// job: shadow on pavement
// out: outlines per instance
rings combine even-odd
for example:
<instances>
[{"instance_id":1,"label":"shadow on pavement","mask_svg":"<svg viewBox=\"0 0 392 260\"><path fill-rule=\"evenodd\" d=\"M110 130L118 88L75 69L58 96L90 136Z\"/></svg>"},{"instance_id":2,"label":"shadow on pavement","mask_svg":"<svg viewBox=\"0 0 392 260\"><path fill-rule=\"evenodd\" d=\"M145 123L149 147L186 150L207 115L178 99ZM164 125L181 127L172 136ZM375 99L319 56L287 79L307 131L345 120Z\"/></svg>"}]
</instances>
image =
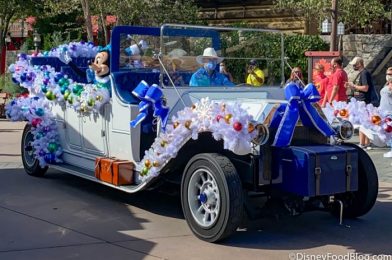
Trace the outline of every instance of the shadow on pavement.
<instances>
[{"instance_id":1,"label":"shadow on pavement","mask_svg":"<svg viewBox=\"0 0 392 260\"><path fill-rule=\"evenodd\" d=\"M256 222L252 222L249 228L245 231L237 231L235 235L224 242L224 245L232 247L278 250L292 250L290 251L309 249L329 245L337 245L351 249L360 254L392 254L391 239L392 241L392 227L390 224L390 217L392 214L392 188L380 188L377 202L373 209L366 215L356 219L345 219L341 227L338 220L327 212L309 212L297 217L286 217L280 220L266 219Z\"/></svg>"},{"instance_id":2,"label":"shadow on pavement","mask_svg":"<svg viewBox=\"0 0 392 260\"><path fill-rule=\"evenodd\" d=\"M143 223L148 222L143 216L133 213L125 203L120 199L124 193L114 191L88 181L65 174L48 171L47 178L38 178L27 176L22 169L0 169L1 180L0 185L0 228L1 232L0 247L0 259L9 259L28 255L38 259L48 259L48 251L61 252L61 258L73 257L77 251L81 254L77 256L83 259L96 259L96 253L109 254L106 259L144 259L155 243L131 236L125 231L144 230ZM143 241L143 248L148 249L142 253L126 248L115 243L125 241L137 241ZM103 259L101 254L98 259Z\"/></svg>"},{"instance_id":3,"label":"shadow on pavement","mask_svg":"<svg viewBox=\"0 0 392 260\"><path fill-rule=\"evenodd\" d=\"M136 241L141 239L124 234L128 231L143 229L143 225L150 221L143 218L145 211L172 218L183 219L179 196L171 196L153 191L146 191L135 194L127 194L93 182L70 175L52 171L48 172L45 178L33 178L12 170L2 170L3 180L0 184L0 205L11 204L13 209L22 210L26 213L67 228L77 231L99 240L109 242ZM361 218L350 220L345 220L343 226L339 226L338 220L326 212L309 212L297 217L285 217L279 220L265 219L252 222L246 230L239 230L228 239L220 243L219 247L241 248L269 250L281 250L298 251L333 245L353 250L361 254L392 254L392 249L390 245L392 238L392 226L389 219L392 214L392 187L380 187L379 198L374 208L366 215ZM140 240L147 245L147 252L154 247L154 243L146 240ZM160 216L156 221L155 225L166 225ZM4 201L4 197L11 198L12 201ZM6 177L4 182L4 175L16 175L12 177ZM2 247L2 242L0 242L0 252ZM158 238L162 234L155 234ZM28 199L32 194L34 198Z\"/></svg>"}]
</instances>

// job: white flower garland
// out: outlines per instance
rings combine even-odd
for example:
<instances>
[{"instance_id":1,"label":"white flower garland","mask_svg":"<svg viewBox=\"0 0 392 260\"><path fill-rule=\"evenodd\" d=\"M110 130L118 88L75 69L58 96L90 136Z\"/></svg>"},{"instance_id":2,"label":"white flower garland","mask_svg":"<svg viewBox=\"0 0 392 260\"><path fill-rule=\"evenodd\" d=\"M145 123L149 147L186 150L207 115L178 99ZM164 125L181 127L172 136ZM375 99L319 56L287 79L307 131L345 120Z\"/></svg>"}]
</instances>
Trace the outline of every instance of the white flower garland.
<instances>
[{"instance_id":1,"label":"white flower garland","mask_svg":"<svg viewBox=\"0 0 392 260\"><path fill-rule=\"evenodd\" d=\"M379 136L380 140L387 144L388 146L392 147L392 115L385 112L376 107L371 104L367 104L362 101L357 101L354 97L348 103L341 101L334 101L332 106L328 104L323 110L327 118L330 123L336 118L341 118L350 121L354 125L360 125L375 132Z\"/></svg>"},{"instance_id":2,"label":"white flower garland","mask_svg":"<svg viewBox=\"0 0 392 260\"><path fill-rule=\"evenodd\" d=\"M29 90L29 93L48 100L61 103L65 103L76 111L84 113L99 112L101 106L110 101L110 90L95 84L85 84L75 82L66 75L56 72L54 68L48 65L38 66L30 66L28 59L25 55L19 57L19 59L15 64L11 65L9 69L12 74L12 78L14 82L18 83L23 87Z\"/></svg>"},{"instance_id":3,"label":"white flower garland","mask_svg":"<svg viewBox=\"0 0 392 260\"><path fill-rule=\"evenodd\" d=\"M54 119L54 116L51 111L50 103L45 99L37 97L20 97L9 102L6 106L6 113L8 118L13 121L23 121L27 120L32 127L33 140L32 144L35 157L37 158L41 167L45 167L49 163L62 163L61 156L63 151L59 143L59 137L56 123Z\"/></svg>"},{"instance_id":4,"label":"white flower garland","mask_svg":"<svg viewBox=\"0 0 392 260\"><path fill-rule=\"evenodd\" d=\"M253 122L253 117L237 103L230 105L222 102L218 103L210 101L207 97L191 107L187 107L178 113L172 119L172 123L166 127L166 132L160 134L155 140L151 148L146 152L144 157L135 169L140 172L139 181L146 181L151 178L157 176L162 167L171 159L176 157L178 152L185 143L191 138L194 140L198 139L199 133L204 132L211 132L215 140L223 140L224 144L224 148L240 155L249 154L252 150L251 140L256 136L255 126Z\"/></svg>"}]
</instances>

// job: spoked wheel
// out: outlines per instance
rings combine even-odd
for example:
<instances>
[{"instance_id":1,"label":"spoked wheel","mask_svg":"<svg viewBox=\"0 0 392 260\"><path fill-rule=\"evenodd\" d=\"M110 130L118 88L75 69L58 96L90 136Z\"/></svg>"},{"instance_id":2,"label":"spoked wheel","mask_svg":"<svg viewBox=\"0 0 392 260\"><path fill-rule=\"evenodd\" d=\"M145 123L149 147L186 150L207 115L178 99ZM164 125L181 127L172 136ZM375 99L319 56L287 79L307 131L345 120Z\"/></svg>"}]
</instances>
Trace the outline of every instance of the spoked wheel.
<instances>
[{"instance_id":1,"label":"spoked wheel","mask_svg":"<svg viewBox=\"0 0 392 260\"><path fill-rule=\"evenodd\" d=\"M22 137L21 148L22 160L24 168L27 174L34 176L40 177L44 175L49 167L40 168L39 162L36 158L34 154L34 148L32 142L33 144L34 139L33 135L31 131L31 125L27 124L24 129Z\"/></svg>"},{"instance_id":2,"label":"spoked wheel","mask_svg":"<svg viewBox=\"0 0 392 260\"><path fill-rule=\"evenodd\" d=\"M340 200L343 202L344 206L343 216L349 218L354 218L359 217L364 215L370 211L374 205L376 201L378 193L378 178L376 169L371 159L367 153L361 149L357 147L358 155L358 190L354 192L349 192L342 194L336 195L335 198ZM339 209L336 203L332 209L332 214L339 217Z\"/></svg>"},{"instance_id":3,"label":"spoked wheel","mask_svg":"<svg viewBox=\"0 0 392 260\"><path fill-rule=\"evenodd\" d=\"M218 154L200 154L193 157L187 165L183 176L181 188L181 198L183 211L187 222L193 233L201 239L210 242L216 242L227 237L235 231L239 225L242 217L243 207L243 199L241 182L237 173L234 167L228 158Z\"/></svg>"}]
</instances>

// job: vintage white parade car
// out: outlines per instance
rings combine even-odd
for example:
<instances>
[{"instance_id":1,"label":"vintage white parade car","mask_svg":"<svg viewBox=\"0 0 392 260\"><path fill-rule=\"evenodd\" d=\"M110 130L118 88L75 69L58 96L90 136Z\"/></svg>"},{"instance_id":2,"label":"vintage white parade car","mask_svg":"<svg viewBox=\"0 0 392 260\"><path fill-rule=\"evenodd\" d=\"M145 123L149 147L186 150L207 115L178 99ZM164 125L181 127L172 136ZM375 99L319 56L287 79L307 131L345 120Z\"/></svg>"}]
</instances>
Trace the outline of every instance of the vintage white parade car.
<instances>
[{"instance_id":1,"label":"vintage white parade car","mask_svg":"<svg viewBox=\"0 0 392 260\"><path fill-rule=\"evenodd\" d=\"M353 133L352 124L343 120L329 124L316 103L318 94L313 85L309 85L302 89L294 84L285 85L284 35L277 31L256 29L210 27L168 24L158 28L149 28L122 26L114 28L111 39L110 62L110 100L96 112L87 113L84 109L75 110L66 102L56 102L51 106L62 151L61 163L50 160L48 166L43 166L36 157L32 143L38 138L31 123L26 126L22 139L22 153L24 168L29 175L43 176L49 166L129 193L155 187L163 182L172 182L178 184L185 218L190 228L197 237L206 241L215 242L226 238L238 228L244 216L254 218L283 213L296 215L309 210L325 210L341 217L358 217L367 213L374 205L378 191L377 172L369 156L356 146L345 142ZM197 56L202 55L204 49L213 47L230 68L239 68L233 65L242 64L243 71L231 71L234 77L235 86L218 86L192 87L188 85L193 72L201 66L196 61ZM256 59L266 75L264 87L255 87L245 84L245 69L250 59ZM263 57L245 57L251 48L265 48ZM279 46L279 53L271 51L264 45L259 45L262 40L270 40L270 46ZM40 57L32 58L32 63L39 61Z\"/></svg>"}]
</instances>

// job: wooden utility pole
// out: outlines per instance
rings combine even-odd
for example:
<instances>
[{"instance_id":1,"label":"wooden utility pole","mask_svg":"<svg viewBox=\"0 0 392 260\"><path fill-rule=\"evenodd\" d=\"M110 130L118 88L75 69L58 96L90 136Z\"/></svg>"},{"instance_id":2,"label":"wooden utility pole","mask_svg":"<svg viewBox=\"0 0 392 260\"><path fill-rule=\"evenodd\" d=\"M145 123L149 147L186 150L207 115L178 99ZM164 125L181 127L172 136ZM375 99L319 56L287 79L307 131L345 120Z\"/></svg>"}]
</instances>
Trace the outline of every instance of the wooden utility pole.
<instances>
[{"instance_id":1,"label":"wooden utility pole","mask_svg":"<svg viewBox=\"0 0 392 260\"><path fill-rule=\"evenodd\" d=\"M330 51L336 51L337 35L337 21L338 12L337 8L338 4L338 0L332 0L332 7L331 11L332 21L331 40L330 47Z\"/></svg>"}]
</instances>

